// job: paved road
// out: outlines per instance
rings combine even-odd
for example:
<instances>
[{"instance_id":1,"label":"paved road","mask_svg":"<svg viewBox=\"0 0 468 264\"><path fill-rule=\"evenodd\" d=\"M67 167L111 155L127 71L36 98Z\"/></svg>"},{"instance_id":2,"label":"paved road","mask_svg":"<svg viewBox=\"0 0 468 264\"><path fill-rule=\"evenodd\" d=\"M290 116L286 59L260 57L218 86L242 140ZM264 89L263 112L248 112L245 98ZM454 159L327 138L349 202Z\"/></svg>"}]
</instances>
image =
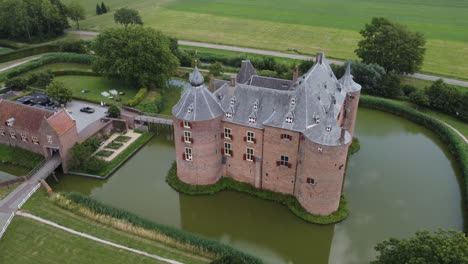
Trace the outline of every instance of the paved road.
<instances>
[{"instance_id":1,"label":"paved road","mask_svg":"<svg viewBox=\"0 0 468 264\"><path fill-rule=\"evenodd\" d=\"M23 183L19 186L11 193L7 197L0 201L0 239L7 228L16 211L20 209L21 207L29 198L40 186L40 180L47 178L61 163L61 159L60 156L56 155L45 162L42 167L37 170L30 178L29 180Z\"/></svg>"},{"instance_id":2,"label":"paved road","mask_svg":"<svg viewBox=\"0 0 468 264\"><path fill-rule=\"evenodd\" d=\"M110 241L98 238L94 236L84 233L65 227L53 222L33 215L23 212L19 211L17 214L24 217L28 218L64 231L82 237L113 247L114 247L137 254L141 255L161 261L172 264L183 264L183 263L156 255L124 246L119 244L114 243Z\"/></svg>"}]
</instances>

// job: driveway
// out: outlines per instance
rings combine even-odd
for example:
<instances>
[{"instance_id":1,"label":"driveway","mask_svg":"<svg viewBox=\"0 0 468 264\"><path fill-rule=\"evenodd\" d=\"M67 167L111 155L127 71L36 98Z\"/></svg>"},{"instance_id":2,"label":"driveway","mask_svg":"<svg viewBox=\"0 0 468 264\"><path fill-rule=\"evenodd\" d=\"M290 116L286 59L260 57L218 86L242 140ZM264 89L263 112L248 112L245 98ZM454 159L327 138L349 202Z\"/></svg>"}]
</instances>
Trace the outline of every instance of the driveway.
<instances>
[{"instance_id":1,"label":"driveway","mask_svg":"<svg viewBox=\"0 0 468 264\"><path fill-rule=\"evenodd\" d=\"M89 125L106 116L105 112L107 112L107 108L99 105L81 101L74 100L66 105L66 109L72 111L71 115L76 121L77 129L79 133L85 129ZM94 108L95 112L90 114L88 113L80 112L80 109L84 107L89 107Z\"/></svg>"}]
</instances>

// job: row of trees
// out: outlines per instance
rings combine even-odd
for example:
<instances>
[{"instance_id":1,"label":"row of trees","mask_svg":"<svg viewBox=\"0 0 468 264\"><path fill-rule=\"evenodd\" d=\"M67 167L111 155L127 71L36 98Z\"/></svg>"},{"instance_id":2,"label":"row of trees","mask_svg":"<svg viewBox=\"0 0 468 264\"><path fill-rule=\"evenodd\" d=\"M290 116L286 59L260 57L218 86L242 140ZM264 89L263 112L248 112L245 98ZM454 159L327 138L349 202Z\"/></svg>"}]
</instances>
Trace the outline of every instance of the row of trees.
<instances>
[{"instance_id":1,"label":"row of trees","mask_svg":"<svg viewBox=\"0 0 468 264\"><path fill-rule=\"evenodd\" d=\"M101 4L96 4L96 15L99 15L107 13L109 10L110 12L110 8L107 7L104 3L105 2L101 2Z\"/></svg>"}]
</instances>

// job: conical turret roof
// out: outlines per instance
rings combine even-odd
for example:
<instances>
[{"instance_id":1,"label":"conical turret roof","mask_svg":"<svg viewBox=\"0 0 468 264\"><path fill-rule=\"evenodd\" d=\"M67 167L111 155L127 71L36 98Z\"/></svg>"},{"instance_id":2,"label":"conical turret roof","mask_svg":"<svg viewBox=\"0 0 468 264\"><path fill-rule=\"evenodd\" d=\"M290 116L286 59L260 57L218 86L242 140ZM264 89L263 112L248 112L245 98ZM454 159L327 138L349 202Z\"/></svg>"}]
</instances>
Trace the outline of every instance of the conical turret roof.
<instances>
[{"instance_id":1,"label":"conical turret roof","mask_svg":"<svg viewBox=\"0 0 468 264\"><path fill-rule=\"evenodd\" d=\"M356 92L361 90L361 85L360 85L355 82L354 83L353 77L351 73L350 63L347 63L346 69L345 73L342 78L339 79L340 84L341 84L346 92Z\"/></svg>"}]
</instances>

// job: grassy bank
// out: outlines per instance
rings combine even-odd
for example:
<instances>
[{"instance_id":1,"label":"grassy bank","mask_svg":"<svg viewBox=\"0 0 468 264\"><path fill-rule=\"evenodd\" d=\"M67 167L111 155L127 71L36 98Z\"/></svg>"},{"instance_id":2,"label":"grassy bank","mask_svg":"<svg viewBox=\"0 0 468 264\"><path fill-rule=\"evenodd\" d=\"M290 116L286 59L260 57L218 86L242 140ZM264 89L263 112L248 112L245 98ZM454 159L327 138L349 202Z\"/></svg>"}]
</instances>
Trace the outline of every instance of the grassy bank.
<instances>
[{"instance_id":1,"label":"grassy bank","mask_svg":"<svg viewBox=\"0 0 468 264\"><path fill-rule=\"evenodd\" d=\"M302 53L314 54L323 49L329 57L344 59L355 58L354 51L360 38L358 31L375 16L383 16L407 25L410 29L422 32L427 38L427 51L422 69L423 72L466 78L468 70L468 35L461 34L468 26L468 20L464 19L468 8L467 2L456 0L443 1L439 0L401 2L394 0L377 2L368 0L341 1L335 0L325 2L317 0L270 1L266 0L253 1L205 0L196 2L185 0L140 0L134 1L110 0L105 4L111 5L113 11L125 6L139 10L145 24L184 40L214 43L281 51L296 50ZM116 26L113 20L113 12L99 16L95 15L95 2L84 0L83 4L87 10L87 18L79 24L85 29L97 31Z\"/></svg>"},{"instance_id":2,"label":"grassy bank","mask_svg":"<svg viewBox=\"0 0 468 264\"><path fill-rule=\"evenodd\" d=\"M21 183L16 183L8 186L4 186L0 187L0 200L4 199L6 197L18 187Z\"/></svg>"},{"instance_id":3,"label":"grassy bank","mask_svg":"<svg viewBox=\"0 0 468 264\"><path fill-rule=\"evenodd\" d=\"M0 145L0 161L3 163L7 163L13 165L30 169L34 168L40 163L44 160L44 157L36 153L30 152L26 150L16 147L4 145Z\"/></svg>"},{"instance_id":4,"label":"grassy bank","mask_svg":"<svg viewBox=\"0 0 468 264\"><path fill-rule=\"evenodd\" d=\"M0 263L110 263L165 263L139 255L120 250L83 238L65 232L17 215L0 242ZM34 194L24 206L22 210L40 217L57 223L68 228L119 244L185 263L191 263L198 264L207 263L214 258L198 253L189 248L185 248L159 239L150 231L133 227L115 218L107 218L101 215L91 213L84 207L79 207L74 203L70 202L63 204L63 200L49 199L45 191L41 190Z\"/></svg>"},{"instance_id":5,"label":"grassy bank","mask_svg":"<svg viewBox=\"0 0 468 264\"><path fill-rule=\"evenodd\" d=\"M468 145L461 138L461 137L443 123L435 118L429 115L419 111L401 102L372 96L362 95L360 99L360 106L373 109L379 110L403 117L427 128L434 132L446 146L455 157L461 169L464 185L462 189L463 192L465 211L468 206Z\"/></svg>"},{"instance_id":6,"label":"grassy bank","mask_svg":"<svg viewBox=\"0 0 468 264\"><path fill-rule=\"evenodd\" d=\"M327 216L314 215L309 213L304 209L293 195L290 195L279 193L257 188L249 184L236 181L230 178L221 178L217 183L210 185L192 185L184 183L177 178L177 172L176 163L174 162L168 173L166 180L170 186L179 192L189 195L211 195L224 190L230 190L248 194L267 200L277 202L286 206L297 216L307 222L318 224L330 224L342 221L349 215L349 210L347 200L342 196L338 210L332 214Z\"/></svg>"}]
</instances>

